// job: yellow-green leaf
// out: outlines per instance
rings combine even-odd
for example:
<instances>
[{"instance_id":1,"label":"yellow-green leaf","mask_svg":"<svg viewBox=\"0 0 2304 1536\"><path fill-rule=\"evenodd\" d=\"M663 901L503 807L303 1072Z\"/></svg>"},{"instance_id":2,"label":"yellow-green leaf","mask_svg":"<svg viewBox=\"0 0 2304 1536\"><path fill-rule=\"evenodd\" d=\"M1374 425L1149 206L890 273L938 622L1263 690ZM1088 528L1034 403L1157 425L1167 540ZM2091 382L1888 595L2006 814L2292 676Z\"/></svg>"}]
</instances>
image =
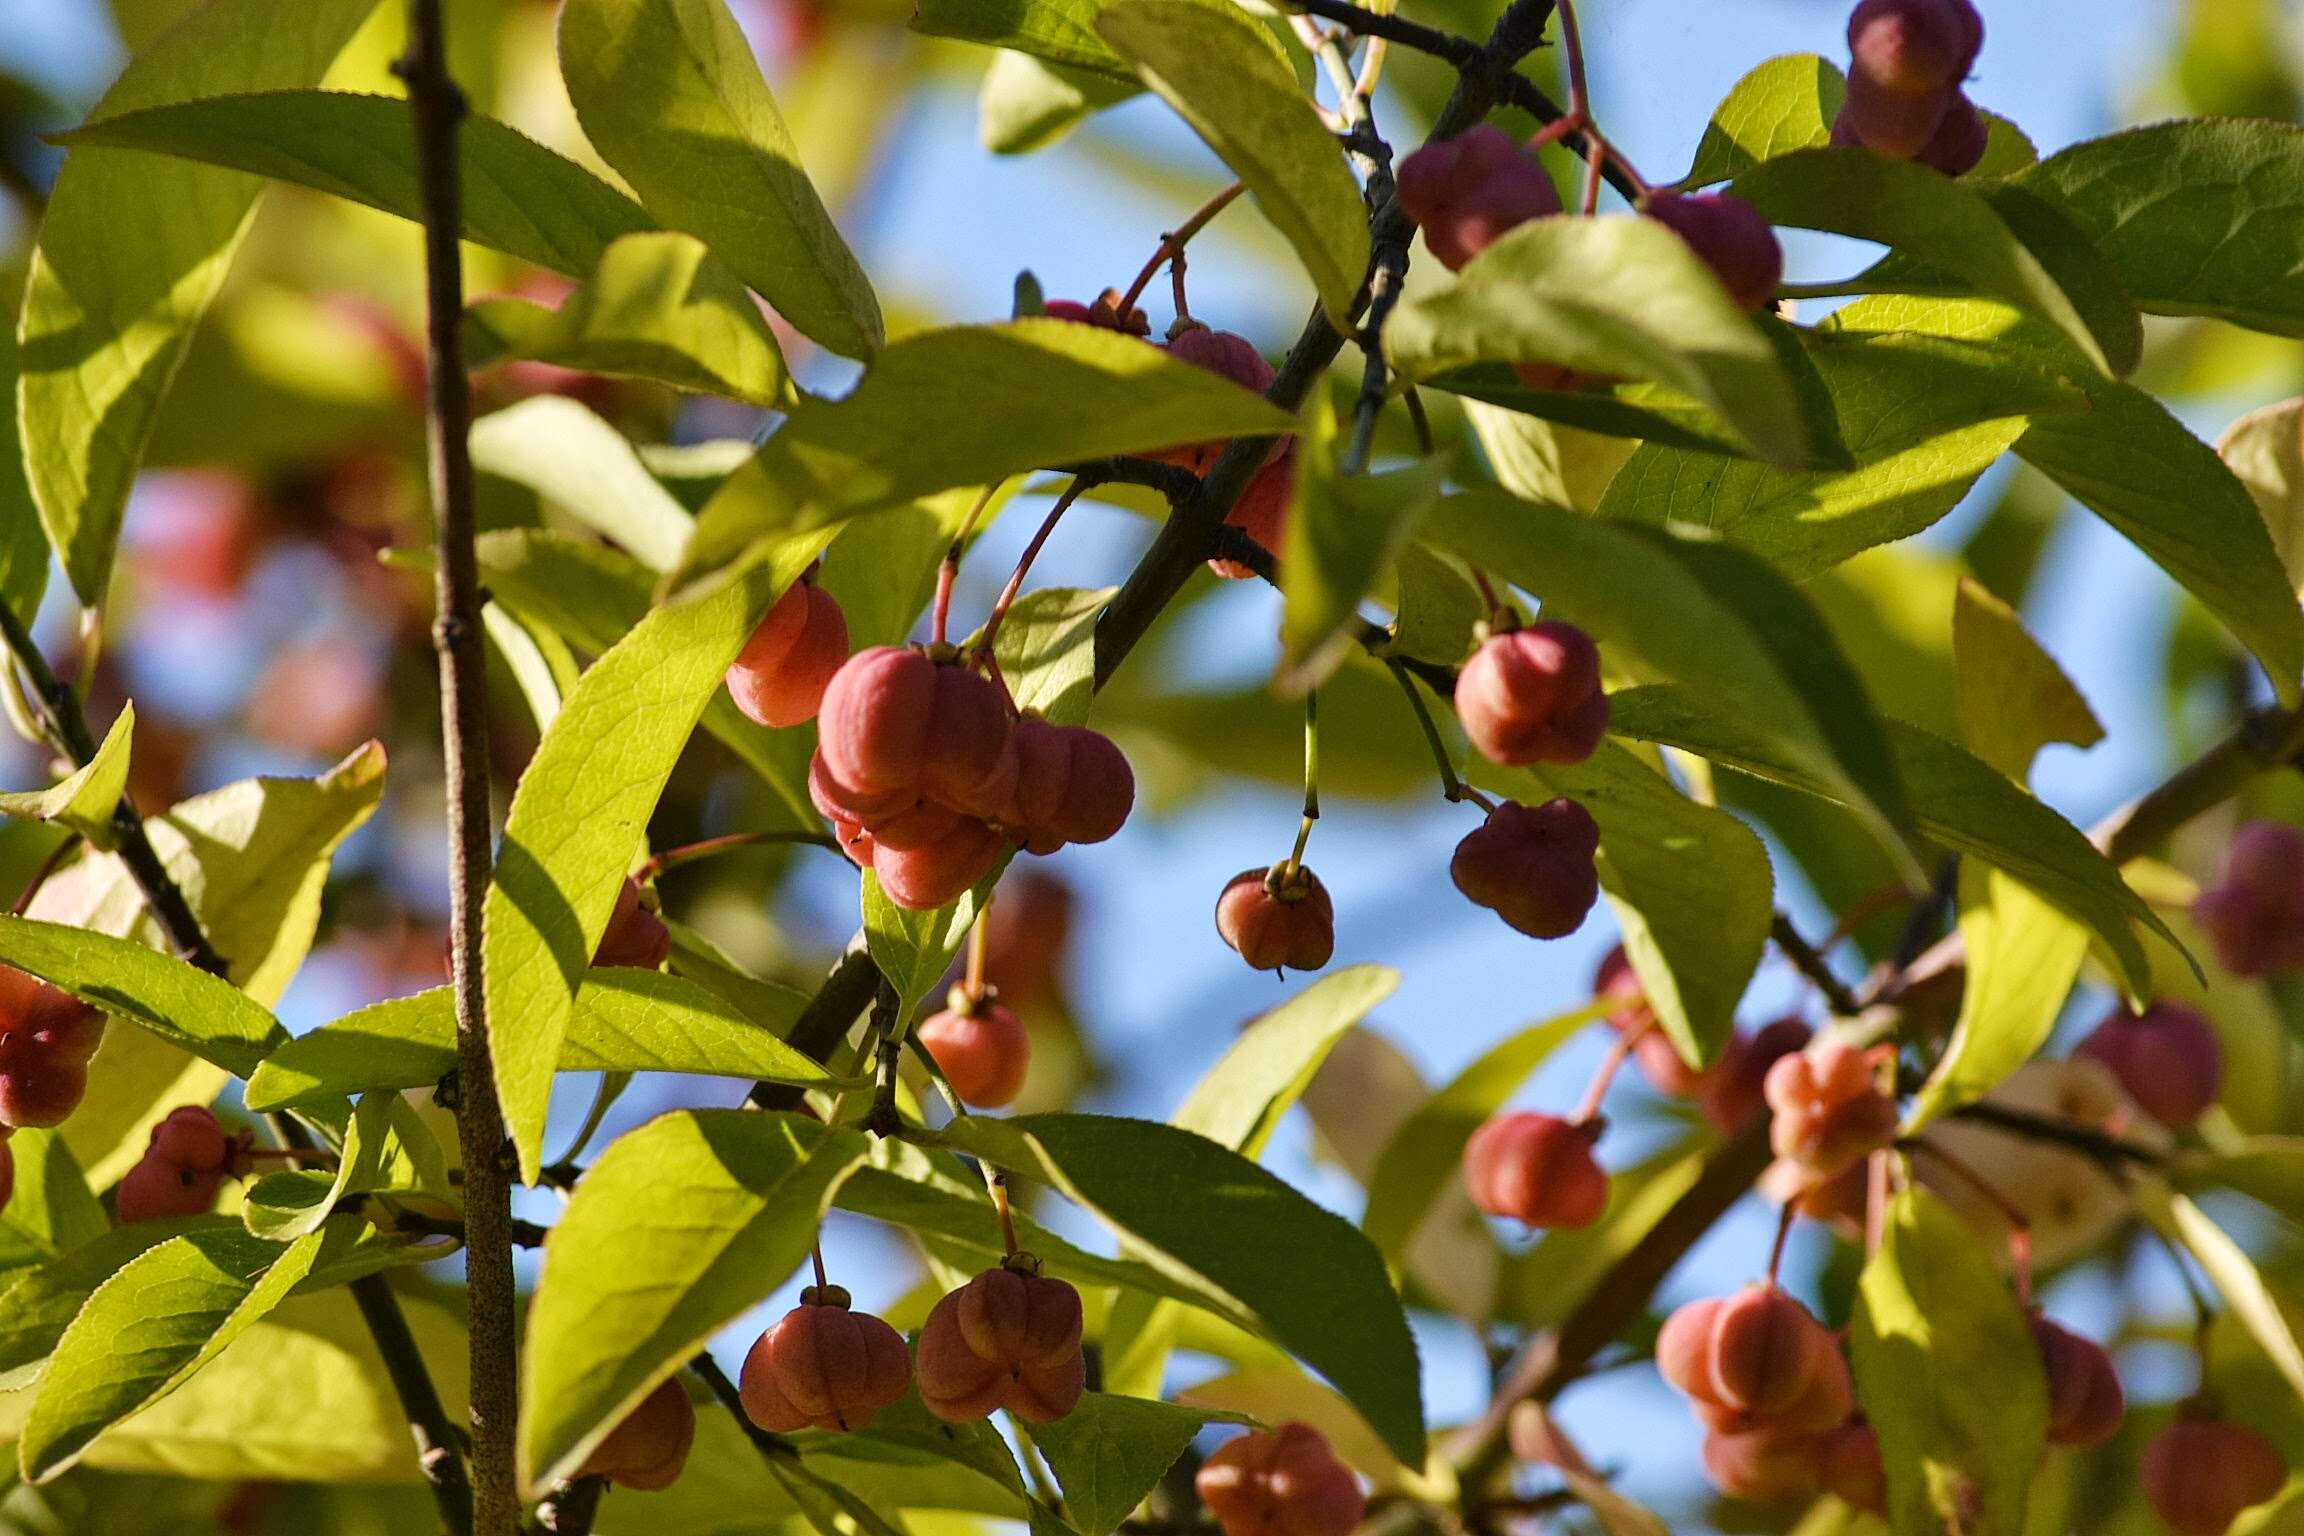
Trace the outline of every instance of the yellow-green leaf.
<instances>
[{"instance_id":1,"label":"yellow-green leaf","mask_svg":"<svg viewBox=\"0 0 2304 1536\"><path fill-rule=\"evenodd\" d=\"M134 717L132 703L125 706L89 763L45 791L0 793L0 815L56 822L80 834L95 848L109 851L113 846L112 816L126 788Z\"/></svg>"}]
</instances>

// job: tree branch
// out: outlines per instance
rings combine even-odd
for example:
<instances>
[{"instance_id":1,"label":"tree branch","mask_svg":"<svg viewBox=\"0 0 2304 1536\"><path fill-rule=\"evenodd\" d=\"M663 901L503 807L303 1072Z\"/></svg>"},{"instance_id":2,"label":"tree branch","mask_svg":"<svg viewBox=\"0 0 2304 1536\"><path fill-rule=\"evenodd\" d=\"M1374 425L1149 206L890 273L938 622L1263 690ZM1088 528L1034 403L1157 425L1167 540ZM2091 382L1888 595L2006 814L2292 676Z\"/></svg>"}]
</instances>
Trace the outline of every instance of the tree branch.
<instances>
[{"instance_id":1,"label":"tree branch","mask_svg":"<svg viewBox=\"0 0 2304 1536\"><path fill-rule=\"evenodd\" d=\"M1845 1018L1852 1018L1862 1011L1861 1006L1843 981L1831 970L1827 961L1800 935L1787 914L1777 911L1772 918L1771 935L1779 950L1818 990L1832 1013Z\"/></svg>"},{"instance_id":2,"label":"tree branch","mask_svg":"<svg viewBox=\"0 0 2304 1536\"><path fill-rule=\"evenodd\" d=\"M459 1097L457 1117L465 1179L466 1271L469 1294L474 1536L514 1536L521 1518L516 1469L517 1362L508 1157L484 1004L479 915L490 875L491 846L484 658L469 446L470 390L462 355L461 195L458 138L466 103L449 74L442 0L407 0L408 48L394 69L408 87L425 236L430 486L436 526L436 624L449 821L452 974L457 1018Z\"/></svg>"}]
</instances>

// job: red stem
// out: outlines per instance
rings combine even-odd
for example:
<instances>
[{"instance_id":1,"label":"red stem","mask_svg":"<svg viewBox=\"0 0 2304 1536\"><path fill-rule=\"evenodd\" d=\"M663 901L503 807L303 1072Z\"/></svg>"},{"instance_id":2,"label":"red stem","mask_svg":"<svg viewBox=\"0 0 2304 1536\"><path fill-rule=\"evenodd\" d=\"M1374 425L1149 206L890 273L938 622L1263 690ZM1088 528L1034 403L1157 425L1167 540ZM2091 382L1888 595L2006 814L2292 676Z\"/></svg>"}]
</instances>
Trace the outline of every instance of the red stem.
<instances>
[{"instance_id":1,"label":"red stem","mask_svg":"<svg viewBox=\"0 0 2304 1536\"><path fill-rule=\"evenodd\" d=\"M1160 245L1116 305L1116 312L1124 321L1164 262L1179 261L1185 245L1244 190L1244 184L1236 181L1212 197L1173 231L1164 234ZM1181 292L1179 285L1178 302L1179 318L1183 315Z\"/></svg>"},{"instance_id":2,"label":"red stem","mask_svg":"<svg viewBox=\"0 0 2304 1536\"><path fill-rule=\"evenodd\" d=\"M975 650L978 657L991 666L998 630L1020 592L1022 584L1033 563L1063 515L1086 488L1086 481L1076 480L1060 496L1019 558L1017 565L987 618L982 638Z\"/></svg>"}]
</instances>

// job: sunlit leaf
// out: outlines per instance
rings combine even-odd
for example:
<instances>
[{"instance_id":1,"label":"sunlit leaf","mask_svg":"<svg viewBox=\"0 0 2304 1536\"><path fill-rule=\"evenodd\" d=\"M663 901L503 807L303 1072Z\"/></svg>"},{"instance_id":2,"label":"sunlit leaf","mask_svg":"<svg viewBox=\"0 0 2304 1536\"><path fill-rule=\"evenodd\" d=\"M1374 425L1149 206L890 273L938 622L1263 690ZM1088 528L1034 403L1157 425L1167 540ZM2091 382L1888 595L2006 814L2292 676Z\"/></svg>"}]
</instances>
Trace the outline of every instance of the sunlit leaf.
<instances>
[{"instance_id":1,"label":"sunlit leaf","mask_svg":"<svg viewBox=\"0 0 2304 1536\"><path fill-rule=\"evenodd\" d=\"M526 486L609 539L652 570L663 571L675 564L693 529L694 519L645 468L629 441L585 405L560 395L542 394L476 420L471 431L471 451L475 469Z\"/></svg>"},{"instance_id":2,"label":"sunlit leaf","mask_svg":"<svg viewBox=\"0 0 2304 1536\"><path fill-rule=\"evenodd\" d=\"M1682 184L1693 187L1727 180L1757 164L1796 150L1829 144L1831 125L1846 95L1845 80L1836 65L1814 54L1790 54L1768 59L1744 75L1714 111Z\"/></svg>"},{"instance_id":3,"label":"sunlit leaf","mask_svg":"<svg viewBox=\"0 0 2304 1536\"><path fill-rule=\"evenodd\" d=\"M57 822L84 838L93 846L108 851L113 845L112 816L127 785L134 714L132 703L124 706L90 762L45 791L0 793L0 815Z\"/></svg>"},{"instance_id":4,"label":"sunlit leaf","mask_svg":"<svg viewBox=\"0 0 2304 1536\"><path fill-rule=\"evenodd\" d=\"M240 989L186 962L136 943L64 925L22 918L0 918L0 961L48 981L108 1014L129 1018L164 1039L243 1077L250 1075L268 1051L287 1036L268 1011Z\"/></svg>"},{"instance_id":5,"label":"sunlit leaf","mask_svg":"<svg viewBox=\"0 0 2304 1536\"><path fill-rule=\"evenodd\" d=\"M1140 1398L1088 1393L1064 1419L1031 1428L1031 1441L1047 1459L1065 1496L1063 1504L1072 1527L1084 1536L1110 1536L1145 1497L1202 1428L1228 1414Z\"/></svg>"},{"instance_id":6,"label":"sunlit leaf","mask_svg":"<svg viewBox=\"0 0 2304 1536\"><path fill-rule=\"evenodd\" d=\"M1338 460L1338 425L1325 395L1308 409L1305 432L1299 437L1295 492L1288 513L1279 578L1285 601L1282 623L1282 679L1292 692L1318 687L1356 640L1353 630L1360 603L1412 533L1417 521L1440 496L1446 466L1436 457L1381 474L1343 473Z\"/></svg>"}]
</instances>

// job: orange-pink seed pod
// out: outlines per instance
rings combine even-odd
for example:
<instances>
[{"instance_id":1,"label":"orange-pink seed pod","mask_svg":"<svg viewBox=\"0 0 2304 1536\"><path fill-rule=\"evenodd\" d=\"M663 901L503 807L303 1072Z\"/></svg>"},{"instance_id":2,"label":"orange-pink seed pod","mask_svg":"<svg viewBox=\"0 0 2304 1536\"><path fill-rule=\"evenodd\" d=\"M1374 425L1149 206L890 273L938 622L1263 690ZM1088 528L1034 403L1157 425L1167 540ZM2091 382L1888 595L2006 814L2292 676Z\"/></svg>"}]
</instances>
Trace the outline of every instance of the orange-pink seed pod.
<instances>
[{"instance_id":1,"label":"orange-pink seed pod","mask_svg":"<svg viewBox=\"0 0 2304 1536\"><path fill-rule=\"evenodd\" d=\"M1736 1433L1706 1432L1702 1448L1702 1459L1708 1478L1722 1494L1761 1503L1777 1503L1813 1494L1819 1487L1822 1470L1818 1442L1813 1436L1789 1435L1765 1428Z\"/></svg>"},{"instance_id":2,"label":"orange-pink seed pod","mask_svg":"<svg viewBox=\"0 0 2304 1536\"><path fill-rule=\"evenodd\" d=\"M810 581L797 582L772 605L727 672L725 682L738 709L757 724L772 728L789 727L816 716L828 685L848 657L849 638L844 613L834 596Z\"/></svg>"},{"instance_id":3,"label":"orange-pink seed pod","mask_svg":"<svg viewBox=\"0 0 2304 1536\"><path fill-rule=\"evenodd\" d=\"M996 820L1027 853L1049 855L1069 843L1093 844L1117 834L1134 805L1134 777L1123 753L1106 737L1086 727L1056 725L1029 715L1015 722L1014 736L1018 767L1014 792Z\"/></svg>"},{"instance_id":4,"label":"orange-pink seed pod","mask_svg":"<svg viewBox=\"0 0 2304 1536\"><path fill-rule=\"evenodd\" d=\"M2242 1511L2272 1499L2287 1482L2288 1470L2279 1450L2261 1434L2238 1424L2209 1418L2182 1417L2149 1440L2139 1462L2139 1479L2145 1498L2159 1519L2178 1536L2223 1536Z\"/></svg>"},{"instance_id":5,"label":"orange-pink seed pod","mask_svg":"<svg viewBox=\"0 0 2304 1536\"><path fill-rule=\"evenodd\" d=\"M1293 436L1282 439L1280 449L1256 471L1225 517L1225 523L1244 532L1251 541L1276 559L1283 553L1289 508L1294 494L1297 471L1296 440ZM1229 580L1247 580L1257 575L1252 566L1229 559L1211 559L1207 564L1215 574Z\"/></svg>"},{"instance_id":6,"label":"orange-pink seed pod","mask_svg":"<svg viewBox=\"0 0 2304 1536\"><path fill-rule=\"evenodd\" d=\"M2047 1441L2054 1446L2091 1447L2107 1440L2119 1429L2125 1410L2124 1394L2114 1362L2102 1345L2068 1330L2036 1311L2028 1319L2041 1356L2049 1402Z\"/></svg>"},{"instance_id":7,"label":"orange-pink seed pod","mask_svg":"<svg viewBox=\"0 0 2304 1536\"><path fill-rule=\"evenodd\" d=\"M2096 1060L2113 1074L2132 1101L2170 1130L2189 1128L2221 1095L2223 1072L2221 1043L2212 1024L2195 1008L2162 1000L2135 1016L2116 1006L2074 1050L2074 1058Z\"/></svg>"},{"instance_id":8,"label":"orange-pink seed pod","mask_svg":"<svg viewBox=\"0 0 2304 1536\"><path fill-rule=\"evenodd\" d=\"M1562 938L1578 929L1600 894L1595 861L1600 839L1598 826L1580 804L1564 797L1533 807L1505 799L1457 846L1450 864L1451 881L1474 904L1494 910L1512 929L1538 939Z\"/></svg>"},{"instance_id":9,"label":"orange-pink seed pod","mask_svg":"<svg viewBox=\"0 0 2304 1536\"><path fill-rule=\"evenodd\" d=\"M695 1440L696 1420L693 1405L675 1377L659 1384L590 1454L576 1475L604 1477L622 1486L639 1491L661 1491L679 1477Z\"/></svg>"},{"instance_id":10,"label":"orange-pink seed pod","mask_svg":"<svg viewBox=\"0 0 2304 1536\"><path fill-rule=\"evenodd\" d=\"M939 663L919 648L880 646L860 651L843 664L827 688L819 715L819 741L828 780L853 797L879 797L909 790L967 815L987 818L997 813L1013 789L1016 764L1007 704L997 685L955 664Z\"/></svg>"},{"instance_id":11,"label":"orange-pink seed pod","mask_svg":"<svg viewBox=\"0 0 2304 1536\"><path fill-rule=\"evenodd\" d=\"M1507 766L1579 764L1591 755L1605 731L1608 713L1596 644L1581 629L1565 623L1542 623L1487 638L1460 671L1453 698L1460 720L1473 745L1490 760Z\"/></svg>"},{"instance_id":12,"label":"orange-pink seed pod","mask_svg":"<svg viewBox=\"0 0 2304 1536\"><path fill-rule=\"evenodd\" d=\"M1244 389L1260 394L1269 388L1275 376L1273 368L1244 336L1195 324L1175 334L1164 348L1172 357L1221 376ZM1187 469L1198 475L1205 475L1226 446L1224 440L1211 440L1167 450L1149 456Z\"/></svg>"},{"instance_id":13,"label":"orange-pink seed pod","mask_svg":"<svg viewBox=\"0 0 2304 1536\"><path fill-rule=\"evenodd\" d=\"M1299 866L1292 877L1283 879L1281 865L1268 869L1249 869L1233 877L1220 893L1215 915L1219 935L1255 970L1318 970L1332 957L1334 945L1334 905L1321 881L1307 868Z\"/></svg>"},{"instance_id":14,"label":"orange-pink seed pod","mask_svg":"<svg viewBox=\"0 0 2304 1536\"><path fill-rule=\"evenodd\" d=\"M1023 1088L1030 1064L1030 1036L1013 1011L988 998L972 1004L956 988L948 1007L923 1022L916 1032L921 1045L929 1052L962 1102L975 1108L997 1108L1012 1102Z\"/></svg>"},{"instance_id":15,"label":"orange-pink seed pod","mask_svg":"<svg viewBox=\"0 0 2304 1536\"><path fill-rule=\"evenodd\" d=\"M1831 142L1836 146L1859 146L1893 159L1915 159L1932 144L1959 92L1948 86L1929 92L1899 93L1876 84L1860 71L1848 77L1845 99L1831 126Z\"/></svg>"},{"instance_id":16,"label":"orange-pink seed pod","mask_svg":"<svg viewBox=\"0 0 2304 1536\"><path fill-rule=\"evenodd\" d=\"M1422 229L1427 247L1442 265L1455 272L1503 234L1531 220L1563 212L1557 190L1541 164L1513 136L1490 124L1474 124L1455 139L1427 144L1401 159L1394 170L1399 209Z\"/></svg>"},{"instance_id":17,"label":"orange-pink seed pod","mask_svg":"<svg viewBox=\"0 0 2304 1536\"><path fill-rule=\"evenodd\" d=\"M178 1166L149 1150L123 1177L115 1192L115 1216L120 1224L127 1225L149 1220L201 1214L212 1209L222 1186L223 1174L219 1169L203 1172Z\"/></svg>"},{"instance_id":18,"label":"orange-pink seed pod","mask_svg":"<svg viewBox=\"0 0 2304 1536\"><path fill-rule=\"evenodd\" d=\"M1823 1490L1858 1511L1883 1519L1887 1516L1885 1464L1875 1430L1866 1422L1852 1421L1824 1434L1818 1442L1819 1478Z\"/></svg>"},{"instance_id":19,"label":"orange-pink seed pod","mask_svg":"<svg viewBox=\"0 0 2304 1536\"><path fill-rule=\"evenodd\" d=\"M1812 1433L1845 1419L1851 1407L1845 1364L1830 1333L1802 1305L1773 1284L1754 1283L1725 1300L1714 1316L1707 1359L1709 1393L1698 1395L1705 1401L1757 1421L1781 1421Z\"/></svg>"},{"instance_id":20,"label":"orange-pink seed pod","mask_svg":"<svg viewBox=\"0 0 2304 1536\"><path fill-rule=\"evenodd\" d=\"M849 1310L847 1293L834 1286L804 1292L803 1302L764 1332L747 1353L738 1382L745 1412L759 1428L785 1434L807 1428L839 1433L865 1429L879 1412L903 1398L911 1383L911 1364L903 1337L882 1318Z\"/></svg>"},{"instance_id":21,"label":"orange-pink seed pod","mask_svg":"<svg viewBox=\"0 0 2304 1536\"><path fill-rule=\"evenodd\" d=\"M593 966L656 970L663 965L671 951L671 936L665 924L642 904L642 889L636 880L627 876L620 889L612 912L592 959Z\"/></svg>"},{"instance_id":22,"label":"orange-pink seed pod","mask_svg":"<svg viewBox=\"0 0 2304 1536\"><path fill-rule=\"evenodd\" d=\"M1606 1208L1609 1180L1592 1153L1598 1130L1596 1123L1576 1123L1541 1113L1521 1112L1492 1117L1467 1139L1462 1160L1464 1183L1476 1207L1489 1215L1510 1218L1536 1228L1576 1229L1590 1225Z\"/></svg>"},{"instance_id":23,"label":"orange-pink seed pod","mask_svg":"<svg viewBox=\"0 0 2304 1536\"><path fill-rule=\"evenodd\" d=\"M1971 0L1862 0L1852 11L1847 28L1852 76L1860 76L1879 89L1905 95L1930 94L1959 84L1971 71L1983 41L1983 21Z\"/></svg>"},{"instance_id":24,"label":"orange-pink seed pod","mask_svg":"<svg viewBox=\"0 0 2304 1536\"><path fill-rule=\"evenodd\" d=\"M1656 194L1645 200L1640 211L1675 232L1718 277L1733 303L1748 313L1756 312L1772 304L1783 270L1782 250L1770 225L1749 203L1726 193Z\"/></svg>"},{"instance_id":25,"label":"orange-pink seed pod","mask_svg":"<svg viewBox=\"0 0 2304 1536\"><path fill-rule=\"evenodd\" d=\"M1888 1145L1894 1136L1898 1118L1894 1100L1877 1086L1876 1074L1886 1048L1861 1049L1829 1037L1800 1053L1783 1056L1766 1071L1763 1094L1772 1112L1771 1141L1778 1156L1805 1169L1817 1179L1829 1179L1856 1160Z\"/></svg>"},{"instance_id":26,"label":"orange-pink seed pod","mask_svg":"<svg viewBox=\"0 0 2304 1536\"><path fill-rule=\"evenodd\" d=\"M1291 1421L1270 1432L1252 1432L1225 1443L1209 1456L1196 1475L1195 1490L1225 1536L1349 1536L1366 1513L1366 1497L1350 1467L1338 1458L1324 1435L1310 1425Z\"/></svg>"},{"instance_id":27,"label":"orange-pink seed pod","mask_svg":"<svg viewBox=\"0 0 2304 1536\"><path fill-rule=\"evenodd\" d=\"M1765 1078L1778 1060L1805 1049L1812 1036L1809 1026L1795 1015L1768 1022L1752 1035L1737 1034L1718 1062L1704 1073L1696 1095L1704 1119L1722 1134L1731 1134L1765 1106Z\"/></svg>"},{"instance_id":28,"label":"orange-pink seed pod","mask_svg":"<svg viewBox=\"0 0 2304 1536\"><path fill-rule=\"evenodd\" d=\"M150 1131L147 1155L194 1173L215 1173L225 1169L231 1154L230 1139L212 1111L202 1106L181 1106L170 1113Z\"/></svg>"},{"instance_id":29,"label":"orange-pink seed pod","mask_svg":"<svg viewBox=\"0 0 2304 1536\"><path fill-rule=\"evenodd\" d=\"M1085 1363L1081 1348L1082 1315L1079 1294L1066 1282L1004 1265L983 1272L936 1303L918 1337L916 1377L923 1402L937 1417L956 1422L980 1419L1001 1408L1028 1423L1049 1423L1070 1413L1085 1388Z\"/></svg>"},{"instance_id":30,"label":"orange-pink seed pod","mask_svg":"<svg viewBox=\"0 0 2304 1536\"><path fill-rule=\"evenodd\" d=\"M926 804L908 815L874 829L871 862L883 891L894 904L908 910L933 910L954 901L990 873L999 860L1003 845L1000 835L985 821Z\"/></svg>"},{"instance_id":31,"label":"orange-pink seed pod","mask_svg":"<svg viewBox=\"0 0 2304 1536\"><path fill-rule=\"evenodd\" d=\"M20 1030L0 1036L0 1129L49 1128L62 1123L77 1108L86 1090L87 1056L80 1048L87 1026L55 1031Z\"/></svg>"}]
</instances>

